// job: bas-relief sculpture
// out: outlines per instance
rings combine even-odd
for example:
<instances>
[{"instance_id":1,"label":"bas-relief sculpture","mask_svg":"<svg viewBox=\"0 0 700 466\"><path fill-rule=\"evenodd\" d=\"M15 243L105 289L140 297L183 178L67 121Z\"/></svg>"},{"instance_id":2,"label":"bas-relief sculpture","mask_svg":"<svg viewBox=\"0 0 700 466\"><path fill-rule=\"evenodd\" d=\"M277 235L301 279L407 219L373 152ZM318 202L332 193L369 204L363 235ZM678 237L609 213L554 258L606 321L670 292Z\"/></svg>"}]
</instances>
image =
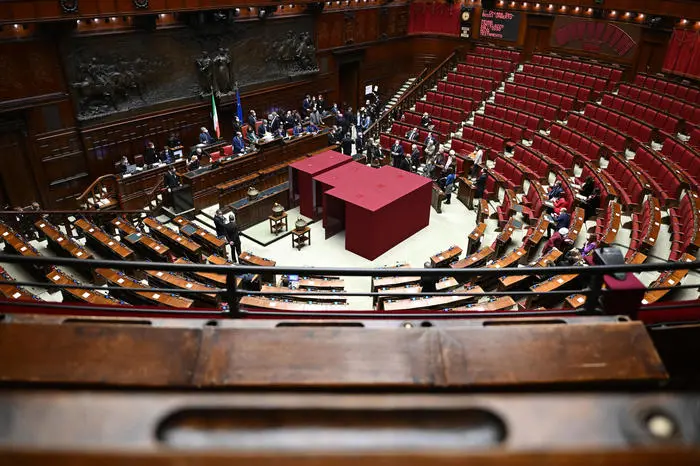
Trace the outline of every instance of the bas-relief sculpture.
<instances>
[{"instance_id":1,"label":"bas-relief sculpture","mask_svg":"<svg viewBox=\"0 0 700 466\"><path fill-rule=\"evenodd\" d=\"M204 27L198 30L187 28L178 30L135 33L127 35L77 38L63 44L67 75L79 119L86 120L137 109L168 101L207 97L213 92L218 98L233 95L235 82L242 86L267 82L317 72L318 67L313 39L311 18L298 18L293 20L235 23L223 30Z\"/></svg>"}]
</instances>

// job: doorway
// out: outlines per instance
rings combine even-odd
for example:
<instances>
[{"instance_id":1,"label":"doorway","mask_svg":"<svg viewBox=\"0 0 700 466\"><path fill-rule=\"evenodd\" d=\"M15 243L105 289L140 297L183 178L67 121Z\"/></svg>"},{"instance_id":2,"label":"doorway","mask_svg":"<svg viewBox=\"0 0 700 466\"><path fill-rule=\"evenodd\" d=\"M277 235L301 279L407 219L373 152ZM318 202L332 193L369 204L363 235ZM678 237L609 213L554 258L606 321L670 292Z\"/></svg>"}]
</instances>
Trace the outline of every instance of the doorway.
<instances>
[{"instance_id":1,"label":"doorway","mask_svg":"<svg viewBox=\"0 0 700 466\"><path fill-rule=\"evenodd\" d=\"M342 110L346 110L348 106L352 107L354 112L358 107L358 99L360 67L360 61L356 60L340 64L338 74L339 72L339 85L340 101L342 104Z\"/></svg>"},{"instance_id":2,"label":"doorway","mask_svg":"<svg viewBox=\"0 0 700 466\"><path fill-rule=\"evenodd\" d=\"M40 200L29 164L28 155L26 151L24 123L20 120L0 120L0 202L8 204L13 207L23 207Z\"/></svg>"}]
</instances>

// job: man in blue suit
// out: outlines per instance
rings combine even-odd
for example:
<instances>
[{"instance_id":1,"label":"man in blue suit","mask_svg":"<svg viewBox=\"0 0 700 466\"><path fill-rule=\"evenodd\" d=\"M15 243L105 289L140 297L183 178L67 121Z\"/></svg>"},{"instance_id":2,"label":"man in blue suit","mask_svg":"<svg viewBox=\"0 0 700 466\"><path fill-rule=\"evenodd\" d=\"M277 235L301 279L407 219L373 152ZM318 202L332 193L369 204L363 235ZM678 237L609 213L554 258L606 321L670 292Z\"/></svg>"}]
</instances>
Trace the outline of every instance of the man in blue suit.
<instances>
[{"instance_id":1,"label":"man in blue suit","mask_svg":"<svg viewBox=\"0 0 700 466\"><path fill-rule=\"evenodd\" d=\"M210 136L206 127L202 127L200 130L199 140L201 144L211 144L215 142L214 138Z\"/></svg>"},{"instance_id":2,"label":"man in blue suit","mask_svg":"<svg viewBox=\"0 0 700 466\"><path fill-rule=\"evenodd\" d=\"M242 133L241 132L237 132L232 141L233 151L234 154L240 154L244 152L245 150L245 144L242 137Z\"/></svg>"}]
</instances>

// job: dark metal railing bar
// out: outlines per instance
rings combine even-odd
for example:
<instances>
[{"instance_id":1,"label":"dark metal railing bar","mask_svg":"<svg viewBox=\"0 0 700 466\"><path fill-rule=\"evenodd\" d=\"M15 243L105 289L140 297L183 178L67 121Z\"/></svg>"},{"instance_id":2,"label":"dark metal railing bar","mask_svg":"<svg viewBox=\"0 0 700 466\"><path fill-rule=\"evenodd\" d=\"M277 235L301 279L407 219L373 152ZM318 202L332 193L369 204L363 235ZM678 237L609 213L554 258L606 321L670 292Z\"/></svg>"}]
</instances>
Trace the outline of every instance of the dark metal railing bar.
<instances>
[{"instance_id":1,"label":"dark metal railing bar","mask_svg":"<svg viewBox=\"0 0 700 466\"><path fill-rule=\"evenodd\" d=\"M102 210L104 211L96 210L40 210L36 211L0 211L0 216L31 216L54 215L74 215L79 216L86 215L115 216L125 214L143 214L147 216L154 215L154 211L134 210Z\"/></svg>"},{"instance_id":2,"label":"dark metal railing bar","mask_svg":"<svg viewBox=\"0 0 700 466\"><path fill-rule=\"evenodd\" d=\"M389 312L371 310L354 313L347 313L331 311L319 311L315 312L303 311L270 311L266 309L256 310L243 308L240 312L241 316L260 317L266 316L302 319L307 319L352 318L359 320L383 320L390 319L401 320L420 319L425 320L449 318L454 318L458 316L488 318L511 317L515 318L528 317L544 317L548 318L567 317L580 317L589 315L579 310L565 310L555 309L544 311L509 311L487 312L481 310L467 311L455 311L451 309L434 309L432 313L415 313L408 314L401 311L401 314Z\"/></svg>"},{"instance_id":3,"label":"dark metal railing bar","mask_svg":"<svg viewBox=\"0 0 700 466\"><path fill-rule=\"evenodd\" d=\"M451 276L458 277L480 276L484 277L522 275L543 275L547 276L569 274L576 274L582 277L596 275L608 275L618 272L634 273L647 271L700 270L700 261L639 264L580 266L485 268L427 268L423 269L405 268L353 268L331 267L304 267L284 266L266 267L243 265L179 264L160 262L82 259L51 257L32 257L0 254L0 262L74 266L81 268L91 267L123 269L127 270L140 269L194 272L206 272L223 274L232 273L239 275L248 273L253 274L294 274L302 276L309 275L332 275L382 277L389 276L416 276L437 277Z\"/></svg>"},{"instance_id":4,"label":"dark metal railing bar","mask_svg":"<svg viewBox=\"0 0 700 466\"><path fill-rule=\"evenodd\" d=\"M75 289L119 291L150 292L197 294L222 294L228 290L215 288L211 290L197 290L174 288L137 288L113 286L88 285L74 284L74 285L45 282L8 281L0 281L0 284L5 284L17 286L41 288L60 289Z\"/></svg>"},{"instance_id":5,"label":"dark metal railing bar","mask_svg":"<svg viewBox=\"0 0 700 466\"><path fill-rule=\"evenodd\" d=\"M693 284L691 285L677 285L673 286L655 287L647 287L643 289L647 291L668 290L690 289L692 288L700 288L700 284ZM620 291L618 290L614 290L605 288L601 290L601 293L606 294L615 293Z\"/></svg>"},{"instance_id":6,"label":"dark metal railing bar","mask_svg":"<svg viewBox=\"0 0 700 466\"><path fill-rule=\"evenodd\" d=\"M137 318L166 318L173 314L184 317L200 318L207 318L206 316L216 315L222 317L228 317L228 311L219 310L215 308L208 310L190 310L179 310L176 308L165 308L130 306L114 306L106 305L100 306L87 304L62 303L46 301L40 301L36 302L32 301L13 300L0 302L4 306L30 307L58 309L62 310L85 310L104 311L118 313L131 314L141 312L159 314L163 314L163 316L126 316ZM88 317L111 317L106 315L100 316L91 316ZM51 315L63 316L65 314L46 314Z\"/></svg>"}]
</instances>

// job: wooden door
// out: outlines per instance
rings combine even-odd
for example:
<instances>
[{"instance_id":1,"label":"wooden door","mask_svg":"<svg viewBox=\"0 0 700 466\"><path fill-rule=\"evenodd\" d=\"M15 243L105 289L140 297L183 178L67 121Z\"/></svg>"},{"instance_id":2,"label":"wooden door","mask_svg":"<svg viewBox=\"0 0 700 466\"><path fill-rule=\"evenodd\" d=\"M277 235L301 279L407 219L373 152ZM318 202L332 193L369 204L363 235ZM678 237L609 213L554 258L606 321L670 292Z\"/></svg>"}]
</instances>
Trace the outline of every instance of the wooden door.
<instances>
[{"instance_id":1,"label":"wooden door","mask_svg":"<svg viewBox=\"0 0 700 466\"><path fill-rule=\"evenodd\" d=\"M0 201L8 204L13 207L20 207L27 206L40 199L30 166L25 142L26 134L23 122L19 120L0 121Z\"/></svg>"},{"instance_id":2,"label":"wooden door","mask_svg":"<svg viewBox=\"0 0 700 466\"><path fill-rule=\"evenodd\" d=\"M347 106L351 106L355 112L358 106L359 67L360 63L359 61L352 61L350 62L344 63L339 66L339 78L340 100L343 104L343 109L347 109Z\"/></svg>"}]
</instances>

